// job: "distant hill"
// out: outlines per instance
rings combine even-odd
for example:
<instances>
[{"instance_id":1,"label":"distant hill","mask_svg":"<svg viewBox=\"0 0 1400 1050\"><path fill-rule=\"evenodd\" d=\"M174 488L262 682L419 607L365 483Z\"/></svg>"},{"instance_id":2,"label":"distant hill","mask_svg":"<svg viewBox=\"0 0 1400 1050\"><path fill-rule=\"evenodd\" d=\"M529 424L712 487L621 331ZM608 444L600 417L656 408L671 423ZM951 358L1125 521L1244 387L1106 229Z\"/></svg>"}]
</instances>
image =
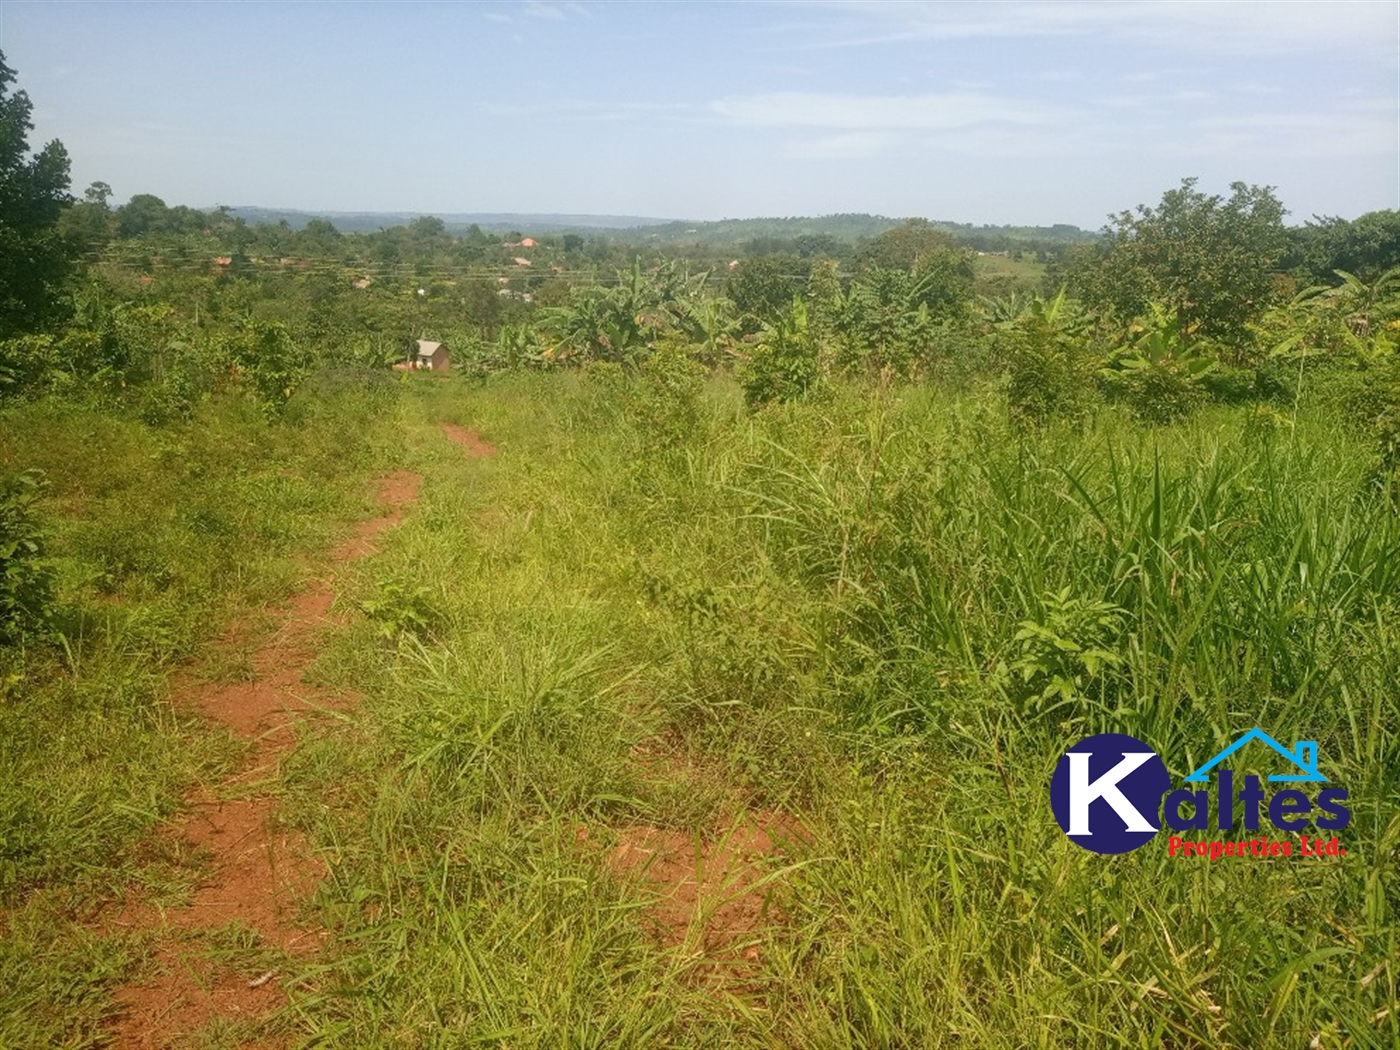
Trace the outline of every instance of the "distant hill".
<instances>
[{"instance_id":1,"label":"distant hill","mask_svg":"<svg viewBox=\"0 0 1400 1050\"><path fill-rule=\"evenodd\" d=\"M712 247L740 245L749 242L769 240L779 242L797 238L827 236L841 242L854 243L871 238L906 221L902 218L863 214L839 214L819 217L729 219L706 222L669 222L623 231L597 231L621 238L626 235L650 243L695 244ZM1001 251L1022 248L1060 248L1095 240L1099 235L1065 223L1042 227L981 225L930 220L933 226L945 231L967 246L984 251Z\"/></svg>"},{"instance_id":2,"label":"distant hill","mask_svg":"<svg viewBox=\"0 0 1400 1050\"><path fill-rule=\"evenodd\" d=\"M595 231L603 228L620 231L667 223L672 220L632 216L492 213L453 213L308 211L250 206L238 206L230 209L231 213L250 224L277 224L284 220L294 229L301 230L310 220L318 218L330 221L342 232L372 232L378 229L406 225L423 216L436 214L450 232L460 233L475 225L484 230L500 232L513 231L536 233Z\"/></svg>"},{"instance_id":3,"label":"distant hill","mask_svg":"<svg viewBox=\"0 0 1400 1050\"><path fill-rule=\"evenodd\" d=\"M635 216L514 213L455 213L436 215L451 233L461 233L473 226L489 232L515 232L532 235L576 232L623 242L681 245L690 244L713 248L736 248L748 242L826 236L851 245L899 225L904 219L858 213L808 217L768 217L706 221L688 221ZM974 249L991 251L1068 246L1096 239L1098 235L1067 223L1041 227L981 225L933 220L933 224ZM230 212L250 224L276 224L285 220L293 229L302 229L314 217L331 221L342 233L367 232L406 224L431 213L308 211L239 205Z\"/></svg>"}]
</instances>

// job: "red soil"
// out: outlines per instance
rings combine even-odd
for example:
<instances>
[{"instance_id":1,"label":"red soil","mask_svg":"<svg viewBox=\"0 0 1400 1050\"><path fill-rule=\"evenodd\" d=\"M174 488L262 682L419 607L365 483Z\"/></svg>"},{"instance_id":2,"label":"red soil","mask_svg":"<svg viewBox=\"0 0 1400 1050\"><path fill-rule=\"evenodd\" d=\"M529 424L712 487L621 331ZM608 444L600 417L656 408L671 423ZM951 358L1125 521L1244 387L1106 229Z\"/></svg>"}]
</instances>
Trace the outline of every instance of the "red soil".
<instances>
[{"instance_id":1,"label":"red soil","mask_svg":"<svg viewBox=\"0 0 1400 1050\"><path fill-rule=\"evenodd\" d=\"M482 439L479 434L456 424L444 423L439 426L449 440L464 450L469 458L490 458L497 455L497 449Z\"/></svg>"},{"instance_id":2,"label":"red soil","mask_svg":"<svg viewBox=\"0 0 1400 1050\"><path fill-rule=\"evenodd\" d=\"M127 984L115 994L120 1011L111 1045L118 1050L162 1047L219 1019L265 1018L286 1002L276 972L250 976L218 966L200 951L199 935L237 922L258 934L260 944L298 955L313 953L324 939L324 931L299 919L298 912L326 871L298 831L278 825L275 799L258 787L275 779L281 759L294 742L296 722L320 708L347 708L357 698L308 686L300 680L315 655L322 629L330 623L335 580L320 578L289 602L275 631L252 654L252 680L210 685L185 674L172 683L176 705L199 712L254 745L247 766L219 787L217 794L245 794L233 800L220 800L212 790L188 799L188 812L161 831L208 856L207 875L187 906L163 909L142 902L129 903L108 927L156 933L155 976L145 984ZM374 552L376 536L401 521L417 495L420 477L404 470L381 480L378 494L385 513L362 523L332 557L340 565Z\"/></svg>"},{"instance_id":3,"label":"red soil","mask_svg":"<svg viewBox=\"0 0 1400 1050\"><path fill-rule=\"evenodd\" d=\"M793 847L807 839L802 827L790 817L774 810L743 814L734 825L716 834L700 837L684 832L639 825L616 830L621 840L609 858L614 871L636 877L654 898L644 917L658 941L667 946L687 945L698 958L747 971L760 959L765 931L786 921L781 908L773 902L774 880L769 876Z\"/></svg>"}]
</instances>

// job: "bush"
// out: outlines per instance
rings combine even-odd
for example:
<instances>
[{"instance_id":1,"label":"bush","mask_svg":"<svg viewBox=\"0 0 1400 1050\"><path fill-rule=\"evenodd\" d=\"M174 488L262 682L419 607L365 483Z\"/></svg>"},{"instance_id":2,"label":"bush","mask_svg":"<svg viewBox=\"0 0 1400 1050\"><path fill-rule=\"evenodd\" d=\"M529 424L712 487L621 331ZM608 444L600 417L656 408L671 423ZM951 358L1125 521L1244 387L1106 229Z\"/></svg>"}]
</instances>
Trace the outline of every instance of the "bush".
<instances>
[{"instance_id":1,"label":"bush","mask_svg":"<svg viewBox=\"0 0 1400 1050\"><path fill-rule=\"evenodd\" d=\"M739 375L746 401L751 408L774 402L792 401L801 398L817 384L821 374L818 344L809 326L807 306L800 298L794 297L790 312L774 324L765 326L761 339L748 362L741 368Z\"/></svg>"},{"instance_id":2,"label":"bush","mask_svg":"<svg viewBox=\"0 0 1400 1050\"><path fill-rule=\"evenodd\" d=\"M35 513L34 506L45 484L41 471L29 470L0 481L0 641L13 642L43 631L47 626L52 610L53 571L44 549L44 531Z\"/></svg>"},{"instance_id":3,"label":"bush","mask_svg":"<svg viewBox=\"0 0 1400 1050\"><path fill-rule=\"evenodd\" d=\"M1141 335L1131 346L1122 348L1113 355L1109 366L1100 373L1108 390L1127 405L1140 421L1155 424L1167 424L1185 417L1205 402L1209 394L1204 379L1219 364L1205 341L1189 343L1175 313L1154 306L1153 314L1146 326L1133 326Z\"/></svg>"},{"instance_id":4,"label":"bush","mask_svg":"<svg viewBox=\"0 0 1400 1050\"><path fill-rule=\"evenodd\" d=\"M1062 291L1054 300L1035 300L1026 313L997 334L997 349L1008 371L1008 399L1013 417L1022 425L1043 425L1053 416L1081 417L1091 404L1096 356L1090 344L1086 322Z\"/></svg>"},{"instance_id":5,"label":"bush","mask_svg":"<svg viewBox=\"0 0 1400 1050\"><path fill-rule=\"evenodd\" d=\"M51 335L39 334L0 340L0 398L17 396L41 390L57 368L59 355L54 339Z\"/></svg>"}]
</instances>

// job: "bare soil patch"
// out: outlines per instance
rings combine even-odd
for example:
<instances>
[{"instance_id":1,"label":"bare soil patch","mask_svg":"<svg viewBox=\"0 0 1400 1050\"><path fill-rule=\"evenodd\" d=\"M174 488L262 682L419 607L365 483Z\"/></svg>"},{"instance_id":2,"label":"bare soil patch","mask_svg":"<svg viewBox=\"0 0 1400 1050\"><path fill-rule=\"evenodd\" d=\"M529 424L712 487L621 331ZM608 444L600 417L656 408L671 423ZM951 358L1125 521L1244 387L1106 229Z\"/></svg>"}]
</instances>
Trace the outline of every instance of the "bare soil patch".
<instances>
[{"instance_id":1,"label":"bare soil patch","mask_svg":"<svg viewBox=\"0 0 1400 1050\"><path fill-rule=\"evenodd\" d=\"M774 895L782 867L809 836L795 819L774 809L743 813L728 826L704 835L640 824L614 830L619 840L607 858L614 872L636 878L654 899L644 914L651 933L666 947L687 946L714 971L727 970L733 977L749 977L760 959L768 934L787 920Z\"/></svg>"},{"instance_id":2,"label":"bare soil patch","mask_svg":"<svg viewBox=\"0 0 1400 1050\"><path fill-rule=\"evenodd\" d=\"M498 451L495 447L487 442L476 432L456 424L443 423L441 429L448 439L464 450L469 458L490 458L496 456Z\"/></svg>"},{"instance_id":3,"label":"bare soil patch","mask_svg":"<svg viewBox=\"0 0 1400 1050\"><path fill-rule=\"evenodd\" d=\"M155 975L145 983L125 985L115 996L121 1012L110 1044L117 1050L162 1048L216 1020L263 1020L286 1001L275 967L256 973L247 972L250 958L312 954L324 940L324 931L301 920L298 912L326 871L298 831L278 825L275 799L263 786L275 779L280 760L294 742L296 722L319 709L351 707L355 696L307 686L301 679L315 655L322 630L333 621L334 567L375 552L377 535L400 522L417 495L421 477L405 470L381 479L378 495L384 514L361 523L333 555L332 570L289 601L274 630L251 654L249 680L218 684L200 682L190 673L175 679L174 702L223 725L253 746L246 765L227 780L190 799L187 812L159 832L207 857L206 874L187 906L167 908L130 900L108 927L155 936ZM241 966L208 947L219 937L242 936L247 943ZM236 624L227 636L237 638L246 633Z\"/></svg>"}]
</instances>

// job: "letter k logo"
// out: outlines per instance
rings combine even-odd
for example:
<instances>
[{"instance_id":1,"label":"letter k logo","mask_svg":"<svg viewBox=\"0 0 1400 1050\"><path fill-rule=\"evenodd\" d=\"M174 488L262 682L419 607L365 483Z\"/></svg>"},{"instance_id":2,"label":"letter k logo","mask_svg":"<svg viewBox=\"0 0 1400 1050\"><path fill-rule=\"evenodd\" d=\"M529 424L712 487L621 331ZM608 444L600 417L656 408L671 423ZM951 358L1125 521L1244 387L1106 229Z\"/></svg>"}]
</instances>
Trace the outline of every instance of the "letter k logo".
<instances>
[{"instance_id":1,"label":"letter k logo","mask_svg":"<svg viewBox=\"0 0 1400 1050\"><path fill-rule=\"evenodd\" d=\"M1102 854L1119 854L1136 849L1156 835L1161 798L1170 789L1170 777L1160 757L1143 742L1123 734L1100 734L1084 739L1066 751L1055 768L1050 787L1052 809L1059 827L1080 847Z\"/></svg>"},{"instance_id":2,"label":"letter k logo","mask_svg":"<svg viewBox=\"0 0 1400 1050\"><path fill-rule=\"evenodd\" d=\"M1153 751L1124 752L1122 760L1106 773L1094 780L1089 780L1091 752L1067 753L1070 765L1070 825L1067 835L1093 835L1089 823L1089 806L1094 801L1102 797L1123 820L1126 830L1136 832L1153 832L1157 830L1128 799L1118 787L1118 783L1147 762L1157 757Z\"/></svg>"}]
</instances>

